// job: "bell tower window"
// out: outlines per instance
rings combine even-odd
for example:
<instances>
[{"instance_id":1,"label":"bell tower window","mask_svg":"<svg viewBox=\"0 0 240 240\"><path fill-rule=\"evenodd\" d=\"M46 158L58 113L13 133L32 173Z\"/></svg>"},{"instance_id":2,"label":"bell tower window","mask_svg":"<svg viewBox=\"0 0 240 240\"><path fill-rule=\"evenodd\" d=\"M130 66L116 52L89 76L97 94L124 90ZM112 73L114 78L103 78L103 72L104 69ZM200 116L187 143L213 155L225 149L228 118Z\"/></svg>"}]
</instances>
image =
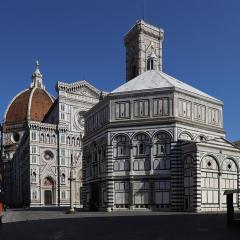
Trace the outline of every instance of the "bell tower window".
<instances>
[{"instance_id":1,"label":"bell tower window","mask_svg":"<svg viewBox=\"0 0 240 240\"><path fill-rule=\"evenodd\" d=\"M147 70L154 70L154 59L153 58L149 58L147 61Z\"/></svg>"}]
</instances>

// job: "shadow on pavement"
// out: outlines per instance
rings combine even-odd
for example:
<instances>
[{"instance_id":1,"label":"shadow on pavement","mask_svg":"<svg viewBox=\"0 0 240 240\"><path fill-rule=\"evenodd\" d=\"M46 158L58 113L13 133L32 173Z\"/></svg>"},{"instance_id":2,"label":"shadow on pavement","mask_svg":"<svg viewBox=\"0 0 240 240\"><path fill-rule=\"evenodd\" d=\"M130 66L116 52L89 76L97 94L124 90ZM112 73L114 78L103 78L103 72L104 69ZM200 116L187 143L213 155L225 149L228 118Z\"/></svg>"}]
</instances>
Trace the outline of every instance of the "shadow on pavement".
<instances>
[{"instance_id":1,"label":"shadow on pavement","mask_svg":"<svg viewBox=\"0 0 240 240\"><path fill-rule=\"evenodd\" d=\"M220 214L212 214L207 215L174 215L142 216L96 217L87 218L74 218L50 220L45 220L29 221L14 223L7 223L2 225L0 229L0 239L3 240L32 239L36 240L55 239L65 239L69 240L76 239L93 240L91 239L108 240L118 240L122 239L131 240L140 240L144 239L153 240L175 240L187 239L196 240L201 239L222 240L239 239L240 233L240 229L230 229L226 228L226 215Z\"/></svg>"},{"instance_id":2,"label":"shadow on pavement","mask_svg":"<svg viewBox=\"0 0 240 240\"><path fill-rule=\"evenodd\" d=\"M68 210L70 208L68 207L48 207L50 208L46 207L39 207L34 208L20 208L10 209L10 211L18 211L16 212L23 211L25 212L28 211L52 211L50 212L55 211L63 211L63 212Z\"/></svg>"}]
</instances>

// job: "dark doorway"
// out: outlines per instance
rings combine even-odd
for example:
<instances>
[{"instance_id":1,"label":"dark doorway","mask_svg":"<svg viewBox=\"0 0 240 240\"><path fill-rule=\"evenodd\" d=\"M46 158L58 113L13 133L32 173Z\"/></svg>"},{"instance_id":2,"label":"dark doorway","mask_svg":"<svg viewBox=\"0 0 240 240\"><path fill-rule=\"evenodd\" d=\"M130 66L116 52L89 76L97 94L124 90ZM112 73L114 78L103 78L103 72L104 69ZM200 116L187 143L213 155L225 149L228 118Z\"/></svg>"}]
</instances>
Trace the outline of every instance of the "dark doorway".
<instances>
[{"instance_id":1,"label":"dark doorway","mask_svg":"<svg viewBox=\"0 0 240 240\"><path fill-rule=\"evenodd\" d=\"M92 183L91 186L91 193L90 197L91 195L89 202L90 211L97 211L99 210L100 202L100 194L99 187L98 183Z\"/></svg>"},{"instance_id":2,"label":"dark doorway","mask_svg":"<svg viewBox=\"0 0 240 240\"><path fill-rule=\"evenodd\" d=\"M185 210L188 210L189 206L189 203L188 198L185 198Z\"/></svg>"},{"instance_id":3,"label":"dark doorway","mask_svg":"<svg viewBox=\"0 0 240 240\"><path fill-rule=\"evenodd\" d=\"M44 193L44 201L45 205L52 205L52 191L50 190L45 190Z\"/></svg>"},{"instance_id":4,"label":"dark doorway","mask_svg":"<svg viewBox=\"0 0 240 240\"><path fill-rule=\"evenodd\" d=\"M193 201L192 203L193 196L189 195L190 196L185 196L184 203L184 210L187 211L192 211L193 209Z\"/></svg>"},{"instance_id":5,"label":"dark doorway","mask_svg":"<svg viewBox=\"0 0 240 240\"><path fill-rule=\"evenodd\" d=\"M47 205L52 205L54 201L54 182L52 178L50 177L46 177L44 180L44 204Z\"/></svg>"}]
</instances>

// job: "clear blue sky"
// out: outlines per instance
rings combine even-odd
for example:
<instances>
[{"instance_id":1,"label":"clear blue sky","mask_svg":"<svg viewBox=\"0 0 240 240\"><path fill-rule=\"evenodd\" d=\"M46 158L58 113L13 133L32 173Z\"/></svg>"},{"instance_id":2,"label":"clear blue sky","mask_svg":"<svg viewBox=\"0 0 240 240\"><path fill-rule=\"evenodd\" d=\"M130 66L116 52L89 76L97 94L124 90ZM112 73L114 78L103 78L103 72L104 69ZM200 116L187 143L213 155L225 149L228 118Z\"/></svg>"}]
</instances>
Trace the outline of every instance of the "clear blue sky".
<instances>
[{"instance_id":1,"label":"clear blue sky","mask_svg":"<svg viewBox=\"0 0 240 240\"><path fill-rule=\"evenodd\" d=\"M20 0L2 0L0 4L0 93L0 115L3 116L6 107L14 95L29 86L36 58L40 60L41 68L48 91L55 95L54 85L58 80L72 82L83 79L88 80L98 88L110 91L125 81L125 51L123 43L123 36L134 23L138 19L142 18L142 0ZM224 124L229 141L240 139L240 110L239 106L240 92L240 0L146 0L146 21L157 26L164 28L165 32L163 65L165 72L224 101Z\"/></svg>"}]
</instances>

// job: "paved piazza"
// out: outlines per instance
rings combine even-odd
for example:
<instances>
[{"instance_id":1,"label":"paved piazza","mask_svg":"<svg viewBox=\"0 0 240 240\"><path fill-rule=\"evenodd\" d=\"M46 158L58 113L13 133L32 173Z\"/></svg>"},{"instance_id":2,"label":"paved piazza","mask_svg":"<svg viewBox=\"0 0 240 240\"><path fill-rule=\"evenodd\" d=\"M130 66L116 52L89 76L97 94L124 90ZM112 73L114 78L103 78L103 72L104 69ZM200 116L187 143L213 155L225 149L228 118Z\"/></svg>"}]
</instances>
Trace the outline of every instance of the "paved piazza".
<instances>
[{"instance_id":1,"label":"paved piazza","mask_svg":"<svg viewBox=\"0 0 240 240\"><path fill-rule=\"evenodd\" d=\"M219 240L224 239L239 239L240 233L240 229L226 229L226 214L219 213L215 214L171 213L154 213L150 212L126 213L121 212L117 213L83 212L79 212L75 214L66 214L62 211L24 210L26 211L16 210L11 210L5 214L3 221L4 222L0 228L0 240L32 239L37 240L47 239L55 240L68 239L66 240L77 239L91 240L93 239L116 240L120 239L133 240L149 239L147 240L202 239L214 239Z\"/></svg>"}]
</instances>

